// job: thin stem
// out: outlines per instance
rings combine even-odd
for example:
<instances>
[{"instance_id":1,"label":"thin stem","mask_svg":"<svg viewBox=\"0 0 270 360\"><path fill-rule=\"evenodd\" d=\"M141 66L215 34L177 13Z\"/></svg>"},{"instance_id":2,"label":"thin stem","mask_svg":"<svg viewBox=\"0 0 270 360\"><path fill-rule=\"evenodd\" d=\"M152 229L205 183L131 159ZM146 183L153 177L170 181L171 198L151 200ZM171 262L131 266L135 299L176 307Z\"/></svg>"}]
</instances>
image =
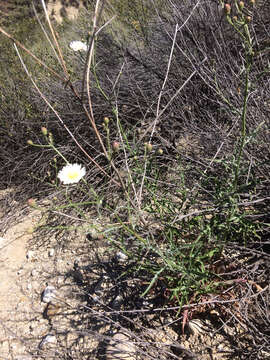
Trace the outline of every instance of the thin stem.
<instances>
[{"instance_id":1,"label":"thin stem","mask_svg":"<svg viewBox=\"0 0 270 360\"><path fill-rule=\"evenodd\" d=\"M64 59L58 42L52 25L48 14L46 6L44 0L41 0L42 5L45 13L46 19L48 23L50 31L52 35L54 43L55 43L56 47L60 60L62 68L68 80L69 78L69 76Z\"/></svg>"},{"instance_id":2,"label":"thin stem","mask_svg":"<svg viewBox=\"0 0 270 360\"><path fill-rule=\"evenodd\" d=\"M243 107L241 118L242 129L241 132L241 140L239 152L238 154L234 177L234 190L236 190L239 174L240 164L243 152L243 149L245 145L246 133L246 123L247 107L249 91L249 74L250 72L251 64L249 64L246 69L245 82L245 91Z\"/></svg>"},{"instance_id":3,"label":"thin stem","mask_svg":"<svg viewBox=\"0 0 270 360\"><path fill-rule=\"evenodd\" d=\"M236 168L234 174L234 182L233 186L235 192L236 191L239 175L239 170L244 147L246 142L246 126L247 108L249 93L250 86L249 85L249 77L252 65L252 61L254 53L253 54L252 41L247 23L245 24L243 30L244 34L245 58L245 65L246 63L245 70L246 70L245 77L245 82L244 99L241 118L241 139L239 151L237 158Z\"/></svg>"}]
</instances>

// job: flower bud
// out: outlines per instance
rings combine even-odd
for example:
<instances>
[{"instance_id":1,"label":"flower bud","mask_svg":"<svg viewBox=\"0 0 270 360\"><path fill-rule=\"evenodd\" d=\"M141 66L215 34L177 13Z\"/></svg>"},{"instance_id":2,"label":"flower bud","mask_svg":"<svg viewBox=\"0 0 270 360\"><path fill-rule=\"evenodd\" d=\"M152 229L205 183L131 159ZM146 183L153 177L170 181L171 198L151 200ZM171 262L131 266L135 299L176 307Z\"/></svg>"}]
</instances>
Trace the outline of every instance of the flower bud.
<instances>
[{"instance_id":1,"label":"flower bud","mask_svg":"<svg viewBox=\"0 0 270 360\"><path fill-rule=\"evenodd\" d=\"M240 1L239 4L239 8L242 10L243 9L245 5L243 1Z\"/></svg>"},{"instance_id":2,"label":"flower bud","mask_svg":"<svg viewBox=\"0 0 270 360\"><path fill-rule=\"evenodd\" d=\"M112 147L113 151L118 152L120 147L120 146L119 142L115 141L112 143Z\"/></svg>"},{"instance_id":3,"label":"flower bud","mask_svg":"<svg viewBox=\"0 0 270 360\"><path fill-rule=\"evenodd\" d=\"M233 21L237 22L238 20L237 16L233 16L232 20L233 18Z\"/></svg>"},{"instance_id":4,"label":"flower bud","mask_svg":"<svg viewBox=\"0 0 270 360\"><path fill-rule=\"evenodd\" d=\"M41 131L44 136L47 136L48 132L46 127L41 127Z\"/></svg>"},{"instance_id":5,"label":"flower bud","mask_svg":"<svg viewBox=\"0 0 270 360\"><path fill-rule=\"evenodd\" d=\"M163 154L163 149L161 148L158 149L158 154L161 155Z\"/></svg>"},{"instance_id":6,"label":"flower bud","mask_svg":"<svg viewBox=\"0 0 270 360\"><path fill-rule=\"evenodd\" d=\"M253 5L255 5L255 0L250 0L250 4Z\"/></svg>"},{"instance_id":7,"label":"flower bud","mask_svg":"<svg viewBox=\"0 0 270 360\"><path fill-rule=\"evenodd\" d=\"M52 144L53 144L53 136L51 132L49 134L49 143Z\"/></svg>"},{"instance_id":8,"label":"flower bud","mask_svg":"<svg viewBox=\"0 0 270 360\"><path fill-rule=\"evenodd\" d=\"M29 198L27 202L30 207L35 207L36 206L36 202L35 199L31 198L30 199Z\"/></svg>"},{"instance_id":9,"label":"flower bud","mask_svg":"<svg viewBox=\"0 0 270 360\"><path fill-rule=\"evenodd\" d=\"M33 145L33 141L31 140L27 140L27 144L29 145Z\"/></svg>"},{"instance_id":10,"label":"flower bud","mask_svg":"<svg viewBox=\"0 0 270 360\"><path fill-rule=\"evenodd\" d=\"M246 18L245 18L247 23L251 22L252 19L251 16L246 16Z\"/></svg>"},{"instance_id":11,"label":"flower bud","mask_svg":"<svg viewBox=\"0 0 270 360\"><path fill-rule=\"evenodd\" d=\"M150 152L152 151L153 147L151 143L146 143L144 144L147 151Z\"/></svg>"},{"instance_id":12,"label":"flower bud","mask_svg":"<svg viewBox=\"0 0 270 360\"><path fill-rule=\"evenodd\" d=\"M226 3L224 6L225 13L228 15L231 13L231 5Z\"/></svg>"},{"instance_id":13,"label":"flower bud","mask_svg":"<svg viewBox=\"0 0 270 360\"><path fill-rule=\"evenodd\" d=\"M104 124L107 125L109 124L110 119L107 117L105 117L104 120Z\"/></svg>"}]
</instances>

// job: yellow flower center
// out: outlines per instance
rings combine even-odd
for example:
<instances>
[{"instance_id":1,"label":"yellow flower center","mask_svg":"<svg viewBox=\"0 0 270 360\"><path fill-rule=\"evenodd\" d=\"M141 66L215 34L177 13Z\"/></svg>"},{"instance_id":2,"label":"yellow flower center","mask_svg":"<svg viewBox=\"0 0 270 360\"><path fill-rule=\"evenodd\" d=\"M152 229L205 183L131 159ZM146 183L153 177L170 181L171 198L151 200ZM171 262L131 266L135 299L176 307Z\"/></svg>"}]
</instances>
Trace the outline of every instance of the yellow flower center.
<instances>
[{"instance_id":1,"label":"yellow flower center","mask_svg":"<svg viewBox=\"0 0 270 360\"><path fill-rule=\"evenodd\" d=\"M77 178L79 174L77 171L72 171L68 173L68 178L72 180Z\"/></svg>"}]
</instances>

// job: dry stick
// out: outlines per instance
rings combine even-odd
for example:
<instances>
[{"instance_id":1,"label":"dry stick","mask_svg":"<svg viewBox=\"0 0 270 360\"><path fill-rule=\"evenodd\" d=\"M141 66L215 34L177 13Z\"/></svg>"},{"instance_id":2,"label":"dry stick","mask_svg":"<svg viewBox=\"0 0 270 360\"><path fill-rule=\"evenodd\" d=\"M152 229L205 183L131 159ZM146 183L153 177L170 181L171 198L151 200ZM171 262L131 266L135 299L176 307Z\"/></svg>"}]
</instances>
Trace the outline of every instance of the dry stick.
<instances>
[{"instance_id":1,"label":"dry stick","mask_svg":"<svg viewBox=\"0 0 270 360\"><path fill-rule=\"evenodd\" d=\"M192 73L186 80L183 84L175 93L171 98L163 109L156 118L156 122L157 122L170 105L183 89L189 82L198 71L199 67L207 60L207 56L205 56L205 57L198 66L198 68L194 71ZM153 124L151 124L145 131L142 135L139 140L140 140L150 131L153 126Z\"/></svg>"},{"instance_id":2,"label":"dry stick","mask_svg":"<svg viewBox=\"0 0 270 360\"><path fill-rule=\"evenodd\" d=\"M131 173L130 168L128 164L128 158L125 146L124 147L124 142L120 126L119 115L118 117L119 111L118 113L117 95L115 92L115 88L118 82L123 71L124 65L124 61L113 85L113 90L115 97L116 101L115 108L116 120L118 132L120 137L120 141L122 145L124 154L125 164L129 178L137 204L139 205L138 198L136 190L133 179Z\"/></svg>"},{"instance_id":3,"label":"dry stick","mask_svg":"<svg viewBox=\"0 0 270 360\"><path fill-rule=\"evenodd\" d=\"M119 80L124 68L125 63L124 61L113 85L113 89L116 101L115 108L116 119L117 127L120 138L121 143L123 147L124 156L126 169L127 169L128 176L130 181L133 192L136 199L136 201L140 210L140 206L138 196L132 176L130 168L128 162L128 158L125 146L124 147L124 142L121 129L120 126L119 114L118 109L117 99L118 97L115 91L115 88ZM143 221L145 224L144 220Z\"/></svg>"},{"instance_id":4,"label":"dry stick","mask_svg":"<svg viewBox=\"0 0 270 360\"><path fill-rule=\"evenodd\" d=\"M90 89L90 69L93 56L95 41L97 23L97 19L99 10L99 6L100 0L97 0L95 10L93 22L93 33L91 43L91 45L88 51L86 66L84 73L83 85L84 87L84 82L86 77L86 86L88 99L88 103L90 111L90 116L88 116L88 117L93 128L95 132L103 150L104 154L109 161L109 157L106 149L96 125L94 118L93 108L92 105ZM86 106L82 104L84 109L88 112ZM83 102L83 97L81 99ZM101 10L99 11L102 11L102 7Z\"/></svg>"},{"instance_id":5,"label":"dry stick","mask_svg":"<svg viewBox=\"0 0 270 360\"><path fill-rule=\"evenodd\" d=\"M111 178L99 164L88 154L80 144L66 125L61 118L57 112L50 103L45 96L41 91L33 79L26 66L22 58L16 45L15 43L14 45L15 49L24 69L26 73L41 97L57 117L60 122L64 127L73 140L83 153L87 156L89 160L95 164L107 177ZM112 180L118 185L119 185L113 178Z\"/></svg>"},{"instance_id":6,"label":"dry stick","mask_svg":"<svg viewBox=\"0 0 270 360\"><path fill-rule=\"evenodd\" d=\"M168 79L168 77L171 65L173 53L175 46L176 37L178 30L178 24L176 24L173 41L171 48L171 50L166 73L165 78L163 82L162 87L159 94L158 100L156 113L156 117L152 126L153 126L152 131L150 137L150 143L151 143L155 130L160 109L160 104L163 92ZM147 166L147 159L145 159L144 170L141 184L139 192L139 208L141 207L142 195L143 188L146 174Z\"/></svg>"},{"instance_id":7,"label":"dry stick","mask_svg":"<svg viewBox=\"0 0 270 360\"><path fill-rule=\"evenodd\" d=\"M69 80L69 76L62 53L57 40L54 30L51 24L51 23L47 10L44 0L41 0L44 11L46 16L46 20L47 20L51 33L53 37L53 39L57 49L61 62L61 64L65 74Z\"/></svg>"},{"instance_id":8,"label":"dry stick","mask_svg":"<svg viewBox=\"0 0 270 360\"><path fill-rule=\"evenodd\" d=\"M223 147L225 143L225 139L220 145L212 159L200 178L200 179L204 176L207 171L212 165L215 160ZM235 126L237 125L238 121L237 119L226 136L226 138L228 138L232 132ZM201 76L200 72L198 72L198 74L204 82L214 90L215 90L209 83L205 81L204 77ZM177 47L186 58L188 59L188 57L178 44L176 44ZM196 184L190 191L191 195L192 194L196 187ZM184 209L187 202L188 202L188 198L183 205L182 209ZM193 215L193 213L192 213L182 217L180 218L182 219L188 216ZM173 223L175 223L175 221L179 220L179 218L178 216L174 219ZM199 65L200 67L207 58L205 58ZM192 66L196 69L196 66L192 63L191 59L190 61ZM170 36L170 35L167 31L167 35ZM196 192L195 194L192 195L196 195ZM196 3L199 4L199 3L200 2Z\"/></svg>"},{"instance_id":9,"label":"dry stick","mask_svg":"<svg viewBox=\"0 0 270 360\"><path fill-rule=\"evenodd\" d=\"M120 127L119 121L118 110L118 106L116 103L116 119L118 131L121 143L123 146L123 150L124 154L125 164L129 178L137 203L140 209L139 201L134 183L128 162L128 158L125 146L124 147L124 142Z\"/></svg>"},{"instance_id":10,"label":"dry stick","mask_svg":"<svg viewBox=\"0 0 270 360\"><path fill-rule=\"evenodd\" d=\"M57 59L60 65L62 66L62 63L56 51L50 38L45 29L40 20L36 9L34 3L32 3L32 5L35 15L42 30L45 36L53 51L55 56Z\"/></svg>"},{"instance_id":11,"label":"dry stick","mask_svg":"<svg viewBox=\"0 0 270 360\"><path fill-rule=\"evenodd\" d=\"M163 91L167 82L170 69L171 65L173 52L174 50L177 32L185 25L194 10L200 2L199 0L198 2L187 19L181 27L178 27L178 24L176 24L171 51L168 63L166 75L162 85L161 91L160 91L158 99L157 110L156 117L154 123L149 126L144 133L140 139L141 140L146 134L146 133L152 129L150 137L150 143L152 139L155 131L155 129L158 121L167 108L175 98L189 82L192 78L197 72L197 68L184 83L176 92L169 101L161 112L159 110ZM141 204L143 186L145 178L146 172L146 161L144 165L144 170L142 182L140 187L139 196L139 208ZM201 65L206 61L207 57L205 57L205 59L201 62L200 66Z\"/></svg>"},{"instance_id":12,"label":"dry stick","mask_svg":"<svg viewBox=\"0 0 270 360\"><path fill-rule=\"evenodd\" d=\"M161 116L174 99L180 92L183 88L191 79L196 73L198 69L194 69L196 70L191 75L185 82L181 88L177 90L177 91L170 100L165 107L159 114L159 111L160 103L162 95L162 91L163 91L168 78L168 76L171 64L174 47L177 45L176 42L176 38L177 32L181 30L186 24L187 23L197 7L201 2L201 0L198 0L197 2L184 22L180 27L176 23L176 28L174 34L174 38L172 39L173 43L171 49L171 51L166 74L165 78L163 82L162 88L159 95L157 109L156 113L157 113L154 123L149 126L143 134L140 139L141 140L153 127L151 134L150 139L152 139L156 125ZM207 60L206 56L199 65L199 67ZM170 34L169 35L167 31L168 36L171 37Z\"/></svg>"},{"instance_id":13,"label":"dry stick","mask_svg":"<svg viewBox=\"0 0 270 360\"><path fill-rule=\"evenodd\" d=\"M154 133L159 115L160 104L163 92L164 89L167 82L170 69L171 65L172 59L173 54L176 43L176 36L178 32L179 31L185 26L193 14L198 5L200 4L201 0L198 0L198 1L195 5L186 19L183 24L179 27L179 26L180 25L176 24L174 35L172 42L171 50L166 73L159 96L158 101L156 113L156 118L154 122L152 131L150 137L150 142L152 138Z\"/></svg>"},{"instance_id":14,"label":"dry stick","mask_svg":"<svg viewBox=\"0 0 270 360\"><path fill-rule=\"evenodd\" d=\"M93 51L94 47L95 38L97 31L97 27L98 23L97 19L100 19L102 9L103 9L104 3L103 1L102 6L99 17L98 14L98 9L100 0L97 0L94 13L93 22L93 29L91 38L88 49L86 61L83 73L83 78L81 94L81 100L83 103L84 96L84 92L85 82L87 82L87 87L91 88L90 87L89 80L90 73L90 69L92 58ZM88 95L88 102L89 100L89 91L87 91ZM91 103L90 105L90 110L91 108Z\"/></svg>"},{"instance_id":15,"label":"dry stick","mask_svg":"<svg viewBox=\"0 0 270 360\"><path fill-rule=\"evenodd\" d=\"M105 156L110 163L111 166L116 173L119 180L122 188L130 202L133 208L136 210L136 206L133 201L130 197L127 190L122 178L119 172L114 163L110 158L107 151L95 122L92 104L90 88L90 69L93 56L95 41L95 36L100 30L96 31L98 21L101 15L104 4L104 0L99 11L99 6L100 0L96 0L95 12L93 22L93 33L90 46L88 52L86 65L83 78L83 88L84 84L86 78L86 85L88 101L88 105L90 110L90 114L88 111L85 104L83 102L83 93L82 91L81 99L82 105L88 117L92 127L96 135L101 146ZM140 219L144 222L145 224L144 219Z\"/></svg>"},{"instance_id":16,"label":"dry stick","mask_svg":"<svg viewBox=\"0 0 270 360\"><path fill-rule=\"evenodd\" d=\"M176 221L180 221L188 217L201 215L205 213L210 213L214 211L219 211L223 209L225 209L229 207L229 205L224 205L226 206L211 208L206 208L208 209L194 211L184 215L179 215L176 217L175 218L171 224L173 225ZM258 199L253 201L237 203L237 206L247 206L262 202L266 200L270 199L270 197L264 197L266 198ZM195 188L191 189L194 190L194 189Z\"/></svg>"}]
</instances>

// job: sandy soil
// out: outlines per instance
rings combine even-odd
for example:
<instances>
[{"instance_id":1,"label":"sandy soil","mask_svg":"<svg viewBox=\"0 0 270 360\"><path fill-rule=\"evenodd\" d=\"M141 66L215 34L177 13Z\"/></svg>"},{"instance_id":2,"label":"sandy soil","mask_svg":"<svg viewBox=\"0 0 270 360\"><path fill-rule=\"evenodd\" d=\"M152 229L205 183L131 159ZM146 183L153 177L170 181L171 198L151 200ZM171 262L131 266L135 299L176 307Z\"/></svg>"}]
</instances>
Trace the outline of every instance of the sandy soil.
<instances>
[{"instance_id":1,"label":"sandy soil","mask_svg":"<svg viewBox=\"0 0 270 360\"><path fill-rule=\"evenodd\" d=\"M0 299L0 360L10 358L15 353L24 353L24 341L17 336L25 332L25 322L21 323L20 319L22 314L26 315L32 308L31 300L25 291L29 288L28 283L24 284L21 282L20 275L27 262L27 244L31 237L31 232L38 218L38 212L34 212L10 228L0 240L0 259L1 263L0 272L0 284L1 288Z\"/></svg>"}]
</instances>

